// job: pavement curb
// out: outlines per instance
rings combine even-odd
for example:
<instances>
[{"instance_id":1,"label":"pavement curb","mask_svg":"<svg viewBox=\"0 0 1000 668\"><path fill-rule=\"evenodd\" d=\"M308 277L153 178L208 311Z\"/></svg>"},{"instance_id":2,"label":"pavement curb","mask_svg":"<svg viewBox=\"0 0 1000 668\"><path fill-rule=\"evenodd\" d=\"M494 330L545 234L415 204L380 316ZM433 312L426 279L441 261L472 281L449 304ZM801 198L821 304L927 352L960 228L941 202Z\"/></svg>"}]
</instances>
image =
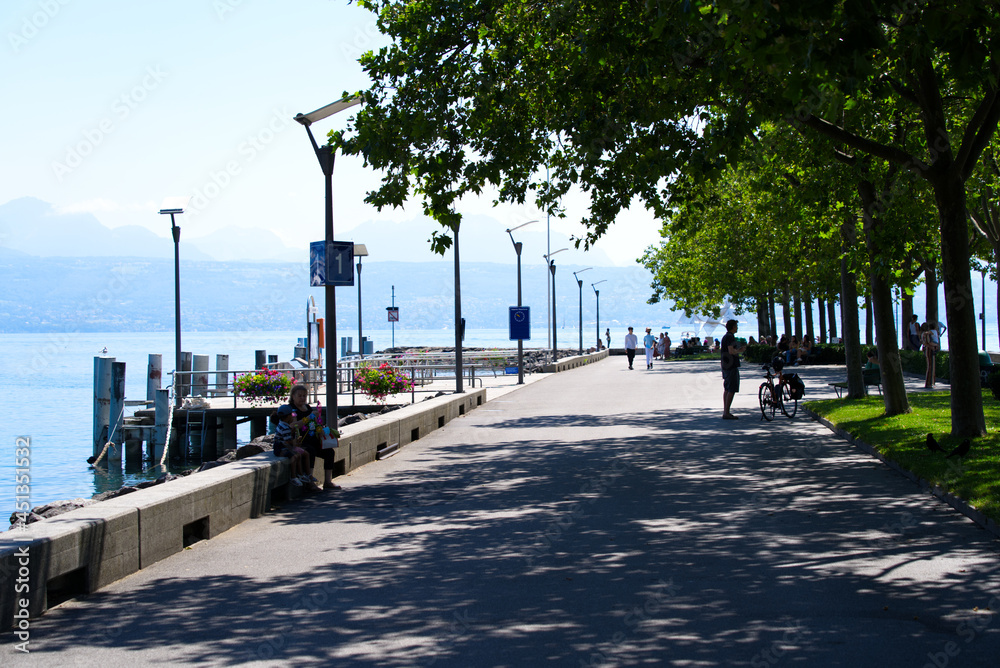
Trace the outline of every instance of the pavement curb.
<instances>
[{"instance_id":1,"label":"pavement curb","mask_svg":"<svg viewBox=\"0 0 1000 668\"><path fill-rule=\"evenodd\" d=\"M982 528L1000 539L1000 525L986 516L963 499L954 495L940 487L904 468L894 461L887 458L869 444L855 437L846 431L834 425L805 406L801 406L802 410L815 420L829 429L836 435L896 471L967 517Z\"/></svg>"}]
</instances>

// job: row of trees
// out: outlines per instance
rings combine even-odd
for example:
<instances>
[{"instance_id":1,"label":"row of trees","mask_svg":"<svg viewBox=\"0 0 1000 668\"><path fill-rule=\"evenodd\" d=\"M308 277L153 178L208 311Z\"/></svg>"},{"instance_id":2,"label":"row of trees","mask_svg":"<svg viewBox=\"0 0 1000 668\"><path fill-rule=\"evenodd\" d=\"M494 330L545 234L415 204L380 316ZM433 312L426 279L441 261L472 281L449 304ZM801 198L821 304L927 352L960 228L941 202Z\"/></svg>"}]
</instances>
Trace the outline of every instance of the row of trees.
<instances>
[{"instance_id":1,"label":"row of trees","mask_svg":"<svg viewBox=\"0 0 1000 668\"><path fill-rule=\"evenodd\" d=\"M977 0L850 0L785 3L762 0L561 0L543 3L502 0L358 0L376 14L380 31L392 39L391 45L360 59L373 81L352 127L331 142L385 172L383 183L367 200L378 206L401 206L415 194L443 228L431 241L440 252L448 248L462 221L454 206L461 197L496 187L499 201L522 202L529 196L557 215L560 196L579 188L592 197L584 246L599 238L619 213L638 199L664 221L665 243L642 258L658 276L655 289L696 308L724 295L757 309L772 290L794 289L855 305L859 283L870 296L884 369L887 412L907 411L891 314L891 289L911 288L919 274L944 280L951 355L952 433L968 437L984 433L970 269L970 211L995 255L997 223L989 149L1000 120L998 88L1000 9ZM861 392L856 309L844 308L850 391Z\"/></svg>"}]
</instances>

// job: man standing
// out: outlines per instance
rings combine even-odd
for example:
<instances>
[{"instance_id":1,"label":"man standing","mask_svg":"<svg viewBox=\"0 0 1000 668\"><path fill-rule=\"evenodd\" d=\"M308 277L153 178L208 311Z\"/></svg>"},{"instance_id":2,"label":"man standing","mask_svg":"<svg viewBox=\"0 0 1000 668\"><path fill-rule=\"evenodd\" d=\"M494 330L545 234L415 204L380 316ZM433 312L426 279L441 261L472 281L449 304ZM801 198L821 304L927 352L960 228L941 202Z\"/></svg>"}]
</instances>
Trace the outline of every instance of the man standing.
<instances>
[{"instance_id":1,"label":"man standing","mask_svg":"<svg viewBox=\"0 0 1000 668\"><path fill-rule=\"evenodd\" d=\"M646 333L643 340L645 351L647 370L652 369L653 365L652 361L653 357L654 348L656 344L656 338L651 333L651 328L647 327L646 329Z\"/></svg>"},{"instance_id":2,"label":"man standing","mask_svg":"<svg viewBox=\"0 0 1000 668\"><path fill-rule=\"evenodd\" d=\"M738 347L735 335L738 329L738 322L733 319L726 322L726 332L720 344L721 352L721 365L724 384L723 403L724 407L723 419L732 420L739 419L730 410L735 394L739 392L740 379L739 370L740 363L739 354L746 351L746 346Z\"/></svg>"},{"instance_id":3,"label":"man standing","mask_svg":"<svg viewBox=\"0 0 1000 668\"><path fill-rule=\"evenodd\" d=\"M628 329L628 333L625 338L625 347L629 370L633 370L633 361L635 356L637 344L638 342L637 337L633 332L633 327L629 326Z\"/></svg>"}]
</instances>

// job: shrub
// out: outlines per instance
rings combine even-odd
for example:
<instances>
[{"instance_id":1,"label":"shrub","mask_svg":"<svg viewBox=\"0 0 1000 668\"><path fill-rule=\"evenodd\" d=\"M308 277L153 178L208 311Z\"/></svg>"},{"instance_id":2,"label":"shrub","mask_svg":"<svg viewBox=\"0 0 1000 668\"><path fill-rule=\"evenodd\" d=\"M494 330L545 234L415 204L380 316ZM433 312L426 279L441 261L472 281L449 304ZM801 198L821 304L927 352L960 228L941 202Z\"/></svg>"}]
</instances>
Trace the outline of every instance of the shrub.
<instances>
[{"instance_id":1,"label":"shrub","mask_svg":"<svg viewBox=\"0 0 1000 668\"><path fill-rule=\"evenodd\" d=\"M238 375L234 381L234 388L236 396L245 398L253 405L259 405L280 403L288 395L292 385L291 378L276 370L270 369L262 369L254 372Z\"/></svg>"},{"instance_id":2,"label":"shrub","mask_svg":"<svg viewBox=\"0 0 1000 668\"><path fill-rule=\"evenodd\" d=\"M358 389L368 397L380 404L384 404L388 396L408 391L412 388L412 381L405 376L405 371L384 362L380 366L362 365L355 371L354 379Z\"/></svg>"}]
</instances>

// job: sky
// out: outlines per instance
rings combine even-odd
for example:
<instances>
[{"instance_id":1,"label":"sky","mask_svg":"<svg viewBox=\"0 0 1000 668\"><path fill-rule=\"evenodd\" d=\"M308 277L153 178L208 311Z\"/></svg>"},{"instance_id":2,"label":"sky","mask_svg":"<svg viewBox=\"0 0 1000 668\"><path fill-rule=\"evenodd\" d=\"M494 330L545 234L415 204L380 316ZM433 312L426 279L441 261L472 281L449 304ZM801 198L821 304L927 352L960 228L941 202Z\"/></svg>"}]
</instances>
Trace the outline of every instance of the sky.
<instances>
[{"instance_id":1,"label":"sky","mask_svg":"<svg viewBox=\"0 0 1000 668\"><path fill-rule=\"evenodd\" d=\"M156 214L166 196L192 196L188 210L178 222L186 239L194 239L228 227L268 229L289 246L306 249L310 241L323 239L324 179L304 129L291 119L297 113L307 113L370 85L357 60L364 51L386 44L371 13L344 0L302 0L293 4L250 0L180 0L168 3L143 3L107 0L8 0L0 26L0 74L5 93L0 109L2 160L0 164L0 204L25 196L45 200L61 212L91 212L106 226L140 225L169 240L169 218ZM336 239L356 241L350 231L367 221L414 221L422 217L416 200L402 210L379 211L364 203L364 193L377 187L380 176L357 158L337 156L334 174L334 219ZM633 265L646 247L659 241L659 226L641 206L622 215L609 234L596 245L603 253L600 258L572 249L563 254L564 263ZM537 218L536 231L544 230L545 217L533 205L493 207L490 197L463 201L461 212L489 216L501 236L504 229ZM567 220L551 219L552 231L581 236L580 218L586 211L586 199L576 195L566 199ZM320 142L329 130L345 128L350 110L312 126Z\"/></svg>"}]
</instances>

